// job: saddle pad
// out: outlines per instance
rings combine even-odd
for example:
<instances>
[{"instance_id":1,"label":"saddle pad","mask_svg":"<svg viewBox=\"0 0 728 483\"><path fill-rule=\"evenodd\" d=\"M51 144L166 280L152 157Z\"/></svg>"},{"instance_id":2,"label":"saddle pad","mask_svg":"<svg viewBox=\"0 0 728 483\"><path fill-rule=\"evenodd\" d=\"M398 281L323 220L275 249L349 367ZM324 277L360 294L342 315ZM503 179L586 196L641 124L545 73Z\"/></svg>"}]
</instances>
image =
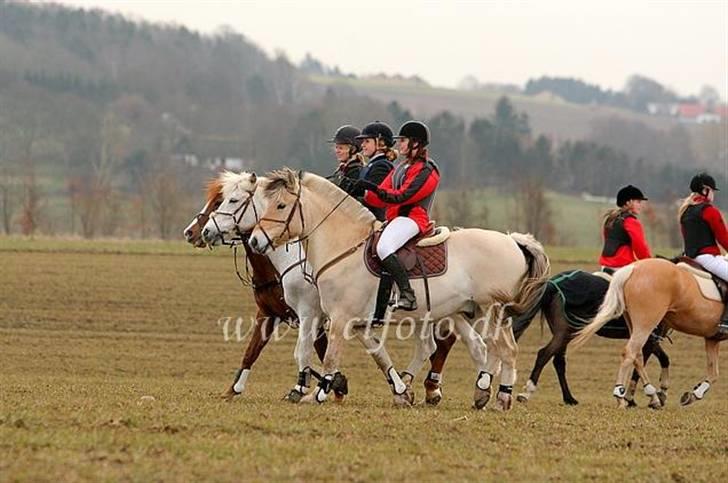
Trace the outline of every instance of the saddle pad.
<instances>
[{"instance_id":1,"label":"saddle pad","mask_svg":"<svg viewBox=\"0 0 728 483\"><path fill-rule=\"evenodd\" d=\"M707 272L698 270L684 263L678 263L676 266L690 273L697 282L703 296L707 299L723 303L718 289L710 274Z\"/></svg>"},{"instance_id":2,"label":"saddle pad","mask_svg":"<svg viewBox=\"0 0 728 483\"><path fill-rule=\"evenodd\" d=\"M416 246L412 246L415 244L408 244L397 252L398 257L406 270L410 279L424 278L425 274L429 278L440 276L444 274L447 270L447 243L444 242L437 245L424 247ZM381 276L381 265L374 246L375 241L375 237L370 237L367 241L364 253L365 264L370 273L377 277ZM425 273L421 270L424 265ZM420 263L416 263L419 256Z\"/></svg>"},{"instance_id":3,"label":"saddle pad","mask_svg":"<svg viewBox=\"0 0 728 483\"><path fill-rule=\"evenodd\" d=\"M421 238L417 243L417 247L425 247L434 246L443 243L448 239L450 235L450 231L448 227L440 226L442 227L437 227L432 235L425 238Z\"/></svg>"},{"instance_id":4,"label":"saddle pad","mask_svg":"<svg viewBox=\"0 0 728 483\"><path fill-rule=\"evenodd\" d=\"M599 271L596 272L593 272L592 275L603 279L606 281L611 283L612 277L613 276L605 272Z\"/></svg>"}]
</instances>

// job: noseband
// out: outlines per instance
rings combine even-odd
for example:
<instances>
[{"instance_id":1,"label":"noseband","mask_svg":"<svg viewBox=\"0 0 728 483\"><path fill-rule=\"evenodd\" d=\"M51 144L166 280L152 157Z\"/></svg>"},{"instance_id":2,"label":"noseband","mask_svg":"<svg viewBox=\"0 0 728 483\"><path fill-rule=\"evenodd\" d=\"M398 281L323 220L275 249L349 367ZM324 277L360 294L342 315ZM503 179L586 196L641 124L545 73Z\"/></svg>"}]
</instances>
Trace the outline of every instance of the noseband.
<instances>
[{"instance_id":1,"label":"noseband","mask_svg":"<svg viewBox=\"0 0 728 483\"><path fill-rule=\"evenodd\" d=\"M259 221L257 210L254 203L252 201L254 193L254 191L245 191L248 195L247 197L239 207L232 212L215 211L209 216L220 235L222 245L234 246L245 242L249 239L250 232L245 233L240 230L239 223L241 221L247 210L251 205L255 217L256 225ZM226 240L216 220L216 215L227 216L232 218L234 230L236 237Z\"/></svg>"}]
</instances>

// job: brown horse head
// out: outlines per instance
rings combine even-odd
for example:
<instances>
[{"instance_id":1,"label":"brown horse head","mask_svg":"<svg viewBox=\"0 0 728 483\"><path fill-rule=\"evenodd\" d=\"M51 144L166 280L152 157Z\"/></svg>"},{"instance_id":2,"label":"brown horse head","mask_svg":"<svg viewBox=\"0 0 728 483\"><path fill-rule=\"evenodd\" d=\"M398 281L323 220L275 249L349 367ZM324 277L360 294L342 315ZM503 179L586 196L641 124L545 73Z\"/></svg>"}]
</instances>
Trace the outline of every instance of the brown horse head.
<instances>
[{"instance_id":1,"label":"brown horse head","mask_svg":"<svg viewBox=\"0 0 728 483\"><path fill-rule=\"evenodd\" d=\"M208 221L211 213L219 207L223 200L222 187L222 183L219 178L214 178L207 183L206 190L206 200L205 204L201 210L190 223L184 231L184 236L187 242L198 248L204 248L206 245L201 235L202 229Z\"/></svg>"}]
</instances>

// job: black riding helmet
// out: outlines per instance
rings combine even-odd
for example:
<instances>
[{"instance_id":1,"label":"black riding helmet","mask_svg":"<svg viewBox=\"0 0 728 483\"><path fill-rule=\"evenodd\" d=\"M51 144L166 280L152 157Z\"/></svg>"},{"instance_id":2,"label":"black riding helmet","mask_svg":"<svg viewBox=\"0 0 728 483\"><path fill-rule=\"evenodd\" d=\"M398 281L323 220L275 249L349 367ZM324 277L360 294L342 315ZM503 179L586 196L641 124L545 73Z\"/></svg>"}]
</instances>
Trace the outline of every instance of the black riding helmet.
<instances>
[{"instance_id":1,"label":"black riding helmet","mask_svg":"<svg viewBox=\"0 0 728 483\"><path fill-rule=\"evenodd\" d=\"M343 125L337 129L335 133L333 138L328 141L330 143L342 144L346 144L354 146L358 149L360 148L360 140L356 137L361 134L361 131L357 128L351 125Z\"/></svg>"},{"instance_id":2,"label":"black riding helmet","mask_svg":"<svg viewBox=\"0 0 728 483\"><path fill-rule=\"evenodd\" d=\"M356 139L360 140L370 138L377 139L381 139L387 147L392 147L394 144L394 138L392 130L386 123L379 121L375 121L368 124L362 130L360 135L356 136Z\"/></svg>"},{"instance_id":3,"label":"black riding helmet","mask_svg":"<svg viewBox=\"0 0 728 483\"><path fill-rule=\"evenodd\" d=\"M693 177L690 183L691 192L696 193L703 194L704 188L708 187L716 191L720 191L716 186L715 179L711 176L704 172L701 172Z\"/></svg>"},{"instance_id":4,"label":"black riding helmet","mask_svg":"<svg viewBox=\"0 0 728 483\"><path fill-rule=\"evenodd\" d=\"M628 202L631 200L649 200L643 194L641 190L636 187L632 185L627 185L619 190L617 197L617 206L621 208Z\"/></svg>"},{"instance_id":5,"label":"black riding helmet","mask_svg":"<svg viewBox=\"0 0 728 483\"><path fill-rule=\"evenodd\" d=\"M406 122L402 125L396 138L407 138L419 142L421 147L424 147L428 145L430 141L430 132L428 126L421 122L412 120Z\"/></svg>"}]
</instances>

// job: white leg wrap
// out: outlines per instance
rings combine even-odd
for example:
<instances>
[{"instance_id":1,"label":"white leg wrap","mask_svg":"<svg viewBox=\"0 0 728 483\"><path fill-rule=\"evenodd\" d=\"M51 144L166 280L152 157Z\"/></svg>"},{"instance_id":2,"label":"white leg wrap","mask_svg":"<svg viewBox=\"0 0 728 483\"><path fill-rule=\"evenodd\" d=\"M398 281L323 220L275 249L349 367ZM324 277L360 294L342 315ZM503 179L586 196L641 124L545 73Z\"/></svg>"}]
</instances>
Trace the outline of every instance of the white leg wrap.
<instances>
[{"instance_id":1,"label":"white leg wrap","mask_svg":"<svg viewBox=\"0 0 728 483\"><path fill-rule=\"evenodd\" d=\"M645 395L650 396L648 397L654 396L657 392L656 388L651 384L646 384L644 387L644 391Z\"/></svg>"},{"instance_id":2,"label":"white leg wrap","mask_svg":"<svg viewBox=\"0 0 728 483\"><path fill-rule=\"evenodd\" d=\"M618 398L624 398L626 393L626 390L624 386L620 384L615 386L613 391L613 395Z\"/></svg>"},{"instance_id":3,"label":"white leg wrap","mask_svg":"<svg viewBox=\"0 0 728 483\"><path fill-rule=\"evenodd\" d=\"M440 373L438 373L430 371L428 375L428 379L439 384L441 383L442 379L442 377Z\"/></svg>"},{"instance_id":4,"label":"white leg wrap","mask_svg":"<svg viewBox=\"0 0 728 483\"><path fill-rule=\"evenodd\" d=\"M399 395L403 394L406 390L406 385L402 381L399 375L396 370L392 367L390 367L387 372L388 378L392 386L392 391L393 389L394 394Z\"/></svg>"},{"instance_id":5,"label":"white leg wrap","mask_svg":"<svg viewBox=\"0 0 728 483\"><path fill-rule=\"evenodd\" d=\"M240 394L244 391L247 379L250 373L250 369L245 369L241 371L241 372L237 380L233 385L233 389L236 393Z\"/></svg>"},{"instance_id":6,"label":"white leg wrap","mask_svg":"<svg viewBox=\"0 0 728 483\"><path fill-rule=\"evenodd\" d=\"M492 380L492 375L486 372L481 372L478 376L476 381L476 385L479 389L483 390L487 390L491 386Z\"/></svg>"},{"instance_id":7,"label":"white leg wrap","mask_svg":"<svg viewBox=\"0 0 728 483\"><path fill-rule=\"evenodd\" d=\"M703 381L698 385L694 388L693 393L698 399L702 399L707 392L710 388L710 383L707 381Z\"/></svg>"},{"instance_id":8,"label":"white leg wrap","mask_svg":"<svg viewBox=\"0 0 728 483\"><path fill-rule=\"evenodd\" d=\"M533 381L529 379L526 384L526 391L530 394L534 393L536 391L537 387L533 382Z\"/></svg>"}]
</instances>

